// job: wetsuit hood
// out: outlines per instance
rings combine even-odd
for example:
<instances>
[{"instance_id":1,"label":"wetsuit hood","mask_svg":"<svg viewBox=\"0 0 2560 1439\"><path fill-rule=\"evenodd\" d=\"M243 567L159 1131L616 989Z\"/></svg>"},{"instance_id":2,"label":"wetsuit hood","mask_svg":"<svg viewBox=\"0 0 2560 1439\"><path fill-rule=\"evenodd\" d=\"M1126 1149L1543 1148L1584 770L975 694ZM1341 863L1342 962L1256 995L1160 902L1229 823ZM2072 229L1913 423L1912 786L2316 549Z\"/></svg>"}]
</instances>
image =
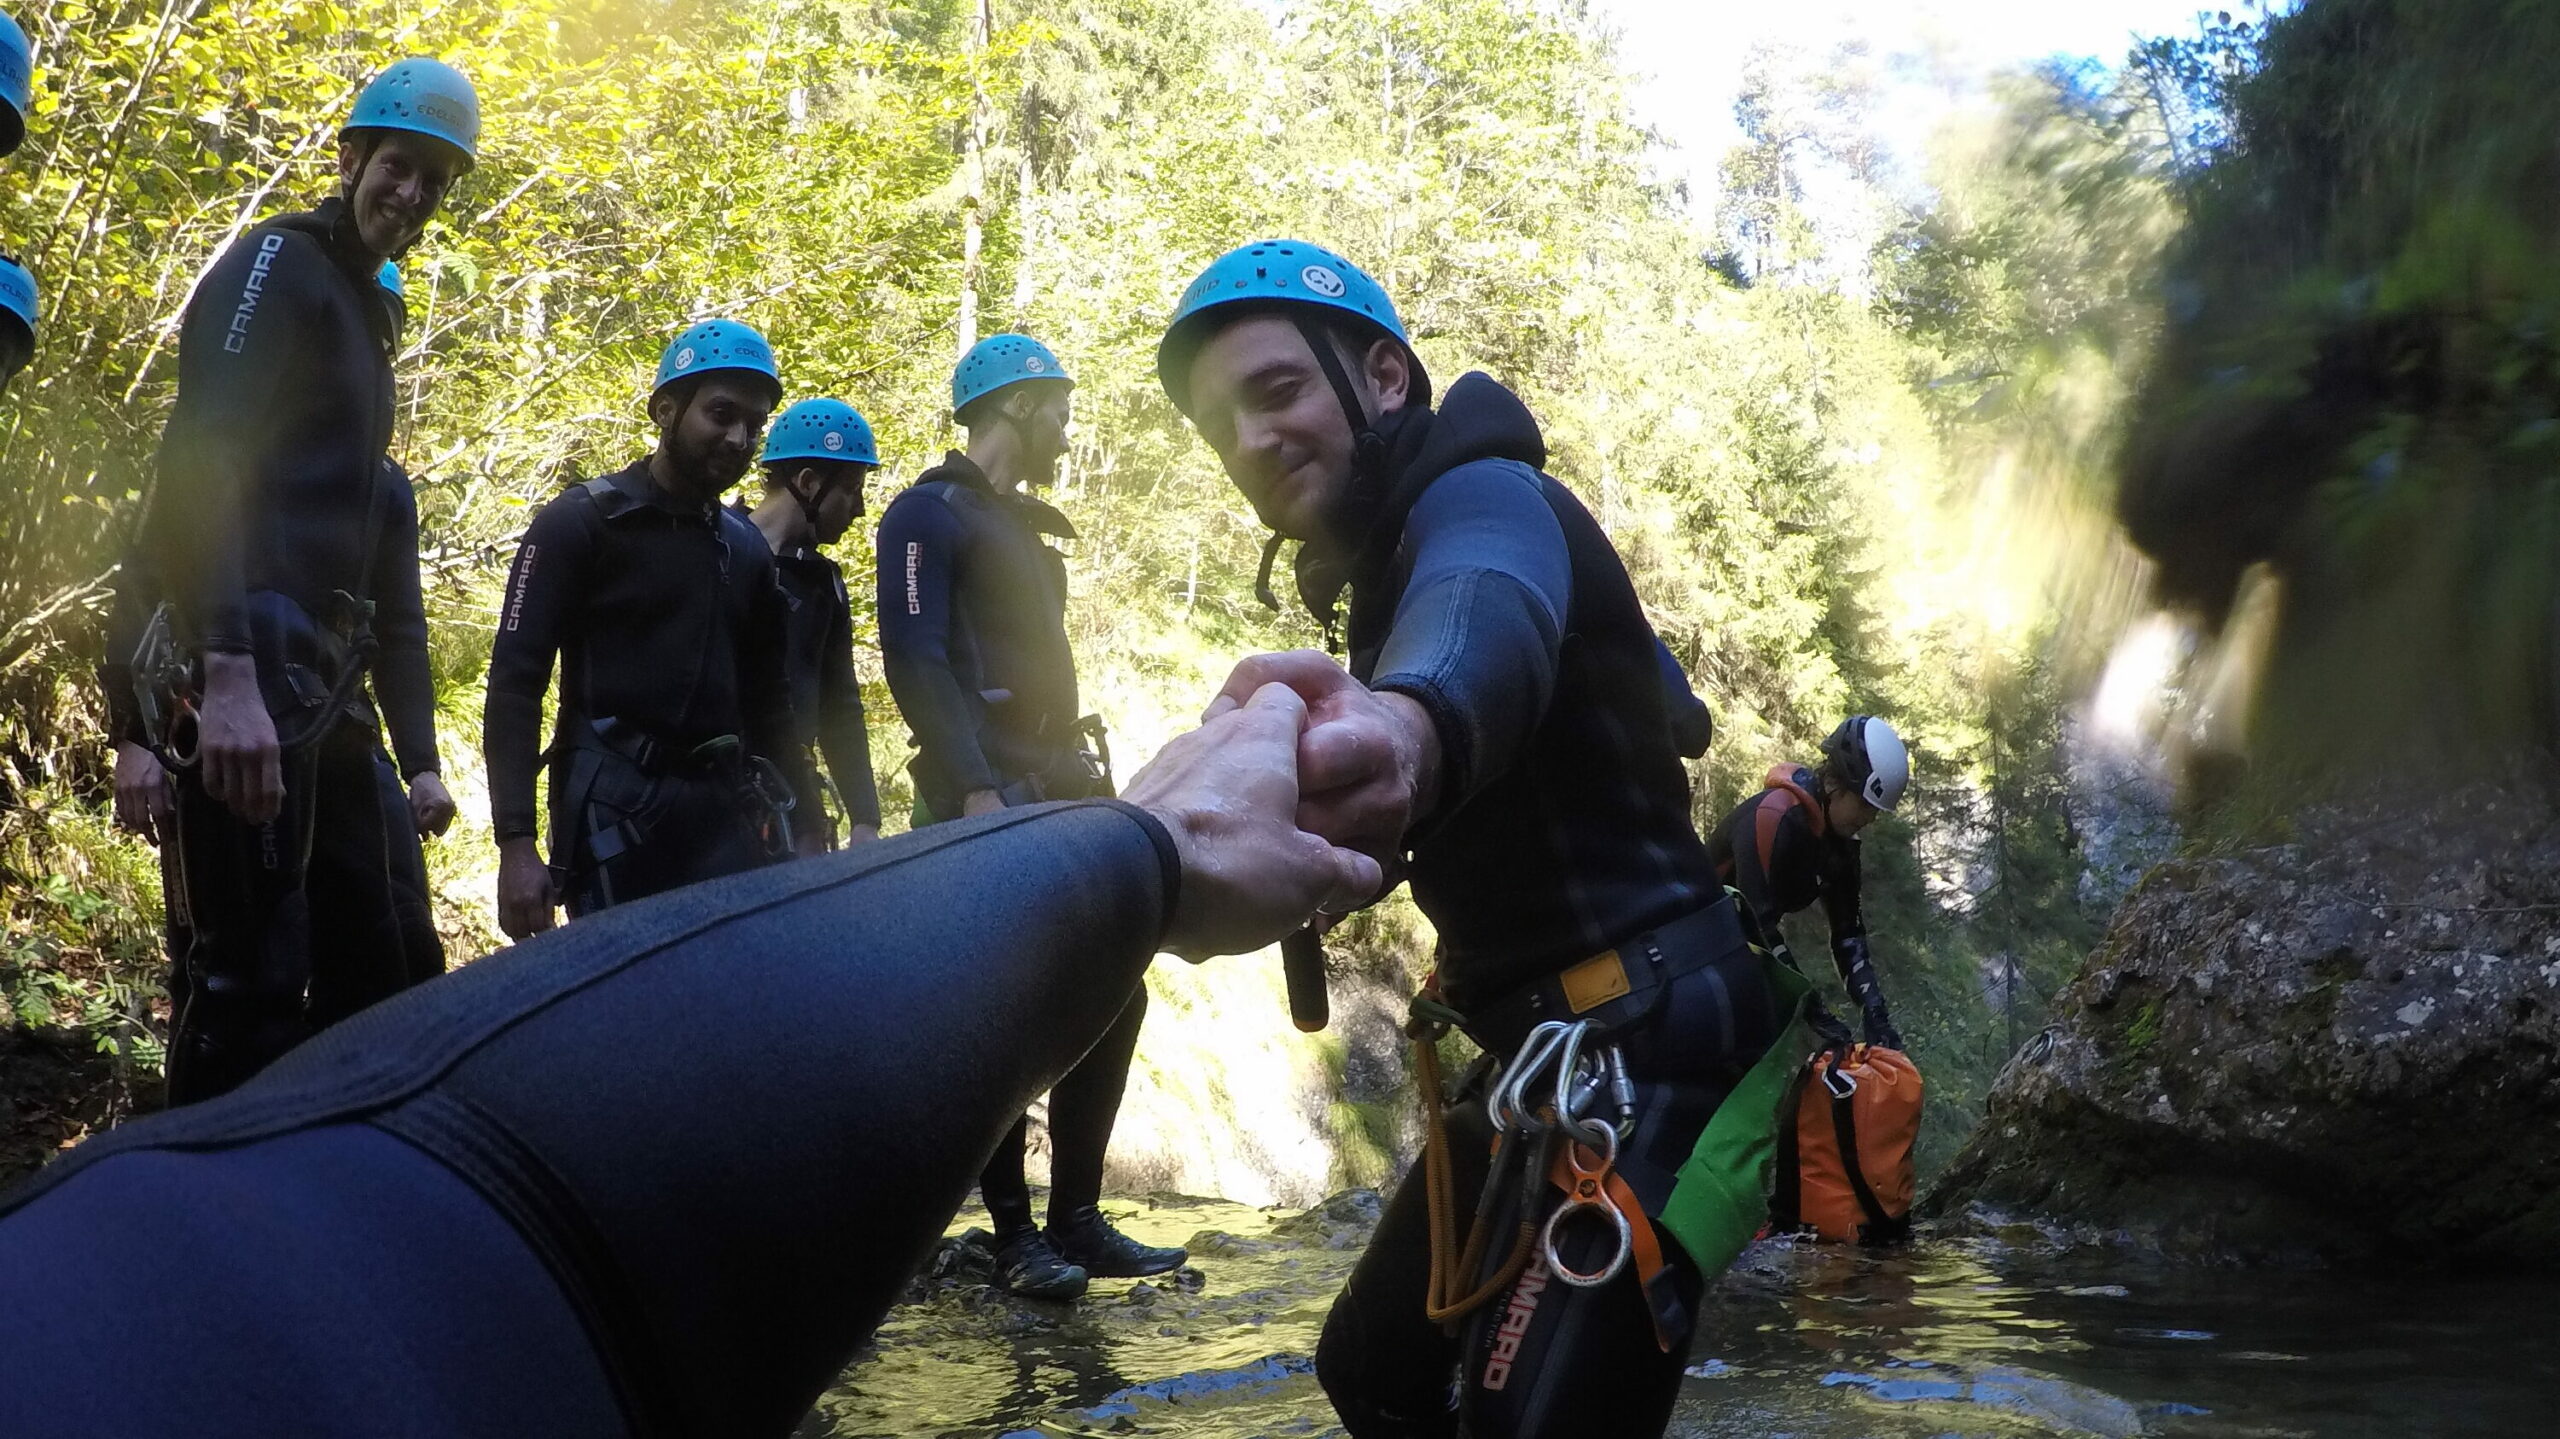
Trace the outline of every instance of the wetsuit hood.
<instances>
[{"instance_id":1,"label":"wetsuit hood","mask_svg":"<svg viewBox=\"0 0 2560 1439\"><path fill-rule=\"evenodd\" d=\"M1432 481L1463 464L1486 459L1513 460L1543 472L1548 453L1540 428L1526 405L1511 390L1479 371L1460 376L1437 407L1414 406L1381 417L1375 428L1385 442L1386 459L1379 473L1357 473L1330 518L1324 540L1301 546L1295 565L1299 592L1310 613L1331 627L1341 590L1354 580L1377 572L1393 554L1407 514Z\"/></svg>"}]
</instances>

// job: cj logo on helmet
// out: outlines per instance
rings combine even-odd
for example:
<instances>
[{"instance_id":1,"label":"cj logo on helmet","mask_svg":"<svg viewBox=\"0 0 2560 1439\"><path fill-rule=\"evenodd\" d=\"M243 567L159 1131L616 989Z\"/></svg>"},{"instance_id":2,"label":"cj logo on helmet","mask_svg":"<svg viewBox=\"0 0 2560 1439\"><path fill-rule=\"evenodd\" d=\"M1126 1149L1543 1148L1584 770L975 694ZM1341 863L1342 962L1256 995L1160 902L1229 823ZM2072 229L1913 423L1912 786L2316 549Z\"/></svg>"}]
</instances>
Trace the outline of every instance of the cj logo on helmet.
<instances>
[{"instance_id":1,"label":"cj logo on helmet","mask_svg":"<svg viewBox=\"0 0 2560 1439\"><path fill-rule=\"evenodd\" d=\"M689 369L697 357L695 350L688 346L681 349L675 357L674 367L679 371Z\"/></svg>"},{"instance_id":2,"label":"cj logo on helmet","mask_svg":"<svg viewBox=\"0 0 2560 1439\"><path fill-rule=\"evenodd\" d=\"M1302 270L1301 278L1306 287L1316 295L1329 299L1338 299L1344 295L1347 287L1341 276L1331 269L1321 265L1309 265Z\"/></svg>"},{"instance_id":3,"label":"cj logo on helmet","mask_svg":"<svg viewBox=\"0 0 2560 1439\"><path fill-rule=\"evenodd\" d=\"M1022 363L1026 373L1037 374L1044 372L1046 366L1044 361L1037 355L1030 355L1025 357Z\"/></svg>"},{"instance_id":4,"label":"cj logo on helmet","mask_svg":"<svg viewBox=\"0 0 2560 1439\"><path fill-rule=\"evenodd\" d=\"M282 233L271 233L263 238L231 321L224 345L227 353L240 354L245 348L248 330L263 293L264 286L277 254L286 242Z\"/></svg>"},{"instance_id":5,"label":"cj logo on helmet","mask_svg":"<svg viewBox=\"0 0 2560 1439\"><path fill-rule=\"evenodd\" d=\"M845 443L843 435L839 432L830 431L826 433L822 441L824 448L833 451L841 450Z\"/></svg>"}]
</instances>

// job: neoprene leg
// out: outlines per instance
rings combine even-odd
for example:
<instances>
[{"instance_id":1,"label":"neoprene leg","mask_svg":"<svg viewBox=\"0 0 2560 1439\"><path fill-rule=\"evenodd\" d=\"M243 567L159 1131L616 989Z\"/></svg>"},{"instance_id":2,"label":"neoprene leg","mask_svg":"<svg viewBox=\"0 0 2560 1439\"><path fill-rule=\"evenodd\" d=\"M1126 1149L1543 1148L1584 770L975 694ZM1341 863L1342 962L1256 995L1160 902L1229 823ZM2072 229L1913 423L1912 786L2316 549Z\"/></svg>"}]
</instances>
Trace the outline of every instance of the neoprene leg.
<instances>
[{"instance_id":1,"label":"neoprene leg","mask_svg":"<svg viewBox=\"0 0 2560 1439\"><path fill-rule=\"evenodd\" d=\"M1078 1207L1095 1205L1100 1197L1107 1150L1148 1005L1146 990L1141 984L1105 1035L1051 1092L1048 1111L1052 1148L1052 1182L1048 1213L1053 1224Z\"/></svg>"},{"instance_id":2,"label":"neoprene leg","mask_svg":"<svg viewBox=\"0 0 2560 1439\"><path fill-rule=\"evenodd\" d=\"M1446 1439L1458 1431L1452 1392L1457 1341L1425 1315L1431 1254L1424 1165L1415 1163L1389 1200L1376 1231L1328 1316L1315 1353L1319 1381L1352 1439ZM1480 1127L1466 1135L1450 1134L1462 1243L1465 1221L1483 1184L1486 1132ZM1450 1112L1453 1130L1460 1115L1473 1110L1481 1123L1481 1106L1458 1106Z\"/></svg>"},{"instance_id":3,"label":"neoprene leg","mask_svg":"<svg viewBox=\"0 0 2560 1439\"><path fill-rule=\"evenodd\" d=\"M391 836L375 742L366 728L344 724L317 746L313 836L306 880L312 924L312 965L308 1017L317 1031L407 988L407 964L391 867Z\"/></svg>"},{"instance_id":4,"label":"neoprene leg","mask_svg":"<svg viewBox=\"0 0 2560 1439\"><path fill-rule=\"evenodd\" d=\"M1470 1439L1577 1439L1594 1434L1644 1439L1660 1435L1668 1421L1689 1350L1685 1336L1667 1354L1660 1346L1632 1265L1596 1290L1568 1285L1548 1272L1542 1257L1534 1257L1528 1271L1468 1321L1461 1402ZM1615 1234L1598 1224L1578 1224L1566 1230L1559 1247L1567 1264L1584 1273L1606 1264ZM1693 1313L1700 1285L1667 1237L1662 1242Z\"/></svg>"},{"instance_id":5,"label":"neoprene leg","mask_svg":"<svg viewBox=\"0 0 2560 1439\"><path fill-rule=\"evenodd\" d=\"M182 846L188 912L195 925L183 1011L174 1018L168 1064L168 1093L172 1105L194 1103L230 1091L305 1037L304 1003L310 972L310 918L304 881L313 822L316 758L308 749L284 757L285 798L276 818L262 825L249 825L205 792L198 771L182 770L177 788L177 842Z\"/></svg>"},{"instance_id":6,"label":"neoprene leg","mask_svg":"<svg viewBox=\"0 0 2560 1439\"><path fill-rule=\"evenodd\" d=\"M1028 1118L1019 1116L998 1143L980 1174L980 1192L999 1236L1033 1227L1032 1204L1025 1171L1025 1160L1028 1138Z\"/></svg>"}]
</instances>

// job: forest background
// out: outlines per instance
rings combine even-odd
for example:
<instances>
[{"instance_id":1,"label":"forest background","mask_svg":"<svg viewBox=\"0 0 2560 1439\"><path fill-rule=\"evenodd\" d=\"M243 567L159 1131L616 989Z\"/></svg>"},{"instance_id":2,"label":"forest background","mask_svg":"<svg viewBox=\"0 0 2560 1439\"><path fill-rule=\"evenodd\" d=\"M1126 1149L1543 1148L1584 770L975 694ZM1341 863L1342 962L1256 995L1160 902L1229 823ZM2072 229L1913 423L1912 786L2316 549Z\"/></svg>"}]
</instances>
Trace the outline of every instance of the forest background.
<instances>
[{"instance_id":1,"label":"forest background","mask_svg":"<svg viewBox=\"0 0 2560 1439\"><path fill-rule=\"evenodd\" d=\"M360 82L393 56L436 53L475 79L486 115L483 159L405 264L410 309L396 453L418 481L443 752L465 821L429 849L440 924L456 960L494 948L493 869L477 743L483 676L502 570L532 506L646 450L645 379L665 338L705 314L745 318L773 338L791 396L837 395L870 416L888 463L869 493L872 513L948 445L947 370L971 338L1012 328L1046 339L1080 378L1073 449L1055 497L1084 534L1071 557L1073 644L1125 771L1187 722L1239 655L1322 642L1312 622L1254 601L1255 521L1155 386L1152 344L1178 290L1207 259L1244 239L1289 234L1340 248L1396 294L1435 374L1482 368L1521 392L1545 424L1554 462L1617 539L1652 617L1717 717L1716 744L1693 774L1703 827L1854 710L1889 715L1916 751L1912 800L1867 840L1867 910L1897 1017L1932 1085L1926 1157L1943 1156L2159 834L2087 759L2085 696L2145 589L2142 565L2114 534L2105 466L2159 324L2150 282L2181 222L2180 180L2216 142L2216 98L2254 43L2247 17L2100 67L2023 74L1929 142L1925 176L1893 175L1866 119L1881 61L1862 52L1754 54L1714 206L1691 208L1628 106L1626 74L1599 19L1573 0L728 0L430 0L36 0L15 6L39 52L31 139L0 188L0 229L40 280L45 306L37 358L0 407L0 990L20 1039L94 1052L113 1081L66 1125L95 1125L156 1086L158 877L149 849L112 831L94 664L118 554L148 487L184 299L212 255L259 218L328 193L335 128ZM1401 898L1347 925L1336 946L1337 1027L1313 1039L1289 1032L1272 959L1160 967L1113 1180L1270 1202L1383 1179L1409 1135L1400 1001L1428 960L1428 928ZM907 737L878 675L865 530L843 543L890 828L905 814ZM1803 918L1795 947L1819 957L1819 917Z\"/></svg>"}]
</instances>

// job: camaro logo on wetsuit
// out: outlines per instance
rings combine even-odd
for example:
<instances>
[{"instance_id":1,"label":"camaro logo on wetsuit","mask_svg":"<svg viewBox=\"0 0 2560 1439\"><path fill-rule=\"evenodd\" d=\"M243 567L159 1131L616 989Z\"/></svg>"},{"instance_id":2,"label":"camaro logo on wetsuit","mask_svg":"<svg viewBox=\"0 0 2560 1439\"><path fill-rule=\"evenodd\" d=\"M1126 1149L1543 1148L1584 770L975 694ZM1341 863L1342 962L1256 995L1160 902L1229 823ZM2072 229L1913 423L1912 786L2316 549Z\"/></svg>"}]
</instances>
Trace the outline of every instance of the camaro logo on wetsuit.
<instances>
[{"instance_id":1,"label":"camaro logo on wetsuit","mask_svg":"<svg viewBox=\"0 0 2560 1439\"><path fill-rule=\"evenodd\" d=\"M263 238L231 321L224 347L227 353L241 353L245 348L247 331L262 296L264 285L276 256L286 241L283 233L271 233Z\"/></svg>"},{"instance_id":2,"label":"camaro logo on wetsuit","mask_svg":"<svg viewBox=\"0 0 2560 1439\"><path fill-rule=\"evenodd\" d=\"M921 558L920 542L910 541L906 544L905 559L905 592L907 612L910 616L921 615L919 578Z\"/></svg>"},{"instance_id":3,"label":"camaro logo on wetsuit","mask_svg":"<svg viewBox=\"0 0 2560 1439\"><path fill-rule=\"evenodd\" d=\"M511 598L506 611L505 627L509 632L517 631L520 622L521 609L529 589L530 579L538 561L538 545L528 542L523 545Z\"/></svg>"},{"instance_id":4,"label":"camaro logo on wetsuit","mask_svg":"<svg viewBox=\"0 0 2560 1439\"><path fill-rule=\"evenodd\" d=\"M1538 1297L1548 1285L1550 1273L1543 1254L1536 1254L1512 1291L1508 1306L1482 1377L1482 1387L1489 1391L1500 1391L1507 1385L1522 1343L1540 1302Z\"/></svg>"},{"instance_id":5,"label":"camaro logo on wetsuit","mask_svg":"<svg viewBox=\"0 0 2560 1439\"><path fill-rule=\"evenodd\" d=\"M1336 272L1322 265L1309 265L1302 270L1301 279L1310 291L1324 298L1341 298L1346 290L1345 282Z\"/></svg>"}]
</instances>

